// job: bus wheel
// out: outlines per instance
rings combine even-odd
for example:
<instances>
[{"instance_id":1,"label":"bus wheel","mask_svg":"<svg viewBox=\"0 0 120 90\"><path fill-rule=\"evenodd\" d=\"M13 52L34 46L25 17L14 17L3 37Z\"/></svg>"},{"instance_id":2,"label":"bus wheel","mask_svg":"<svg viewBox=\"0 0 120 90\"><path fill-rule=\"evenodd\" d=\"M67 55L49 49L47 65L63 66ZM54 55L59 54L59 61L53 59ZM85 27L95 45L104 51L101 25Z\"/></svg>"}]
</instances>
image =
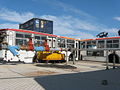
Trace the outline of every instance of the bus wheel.
<instances>
[{"instance_id":1,"label":"bus wheel","mask_svg":"<svg viewBox=\"0 0 120 90\"><path fill-rule=\"evenodd\" d=\"M115 63L119 63L119 56L117 54L112 54L114 53L108 55L108 57L109 63L113 63L114 55L115 55Z\"/></svg>"}]
</instances>

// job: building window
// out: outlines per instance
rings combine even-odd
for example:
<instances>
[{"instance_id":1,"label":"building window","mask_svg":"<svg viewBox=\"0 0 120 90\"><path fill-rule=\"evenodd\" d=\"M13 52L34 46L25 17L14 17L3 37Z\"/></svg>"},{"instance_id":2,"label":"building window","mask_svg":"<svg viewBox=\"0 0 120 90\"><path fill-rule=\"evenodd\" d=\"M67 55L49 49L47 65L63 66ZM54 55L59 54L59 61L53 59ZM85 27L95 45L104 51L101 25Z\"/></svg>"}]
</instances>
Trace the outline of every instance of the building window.
<instances>
[{"instance_id":1,"label":"building window","mask_svg":"<svg viewBox=\"0 0 120 90\"><path fill-rule=\"evenodd\" d=\"M27 22L25 25L27 28L29 26Z\"/></svg>"},{"instance_id":2,"label":"building window","mask_svg":"<svg viewBox=\"0 0 120 90\"><path fill-rule=\"evenodd\" d=\"M36 24L36 28L39 28L39 24Z\"/></svg>"},{"instance_id":3,"label":"building window","mask_svg":"<svg viewBox=\"0 0 120 90\"><path fill-rule=\"evenodd\" d=\"M41 21L41 28L44 28L44 21Z\"/></svg>"},{"instance_id":4,"label":"building window","mask_svg":"<svg viewBox=\"0 0 120 90\"><path fill-rule=\"evenodd\" d=\"M21 30L22 28L24 27L20 25Z\"/></svg>"},{"instance_id":5,"label":"building window","mask_svg":"<svg viewBox=\"0 0 120 90\"><path fill-rule=\"evenodd\" d=\"M35 23L38 24L39 24L39 20L36 20Z\"/></svg>"},{"instance_id":6,"label":"building window","mask_svg":"<svg viewBox=\"0 0 120 90\"><path fill-rule=\"evenodd\" d=\"M33 21L30 21L30 25L33 25Z\"/></svg>"}]
</instances>

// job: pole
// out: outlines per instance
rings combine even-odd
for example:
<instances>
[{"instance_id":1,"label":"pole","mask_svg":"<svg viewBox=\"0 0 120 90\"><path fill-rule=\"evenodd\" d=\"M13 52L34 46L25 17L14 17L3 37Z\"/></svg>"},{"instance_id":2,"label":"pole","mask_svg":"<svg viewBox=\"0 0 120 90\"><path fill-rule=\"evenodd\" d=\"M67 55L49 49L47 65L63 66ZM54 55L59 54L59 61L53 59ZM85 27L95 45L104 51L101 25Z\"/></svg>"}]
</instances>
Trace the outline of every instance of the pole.
<instances>
[{"instance_id":1,"label":"pole","mask_svg":"<svg viewBox=\"0 0 120 90\"><path fill-rule=\"evenodd\" d=\"M113 69L115 69L115 58L116 60L115 55L115 50L113 53Z\"/></svg>"},{"instance_id":2,"label":"pole","mask_svg":"<svg viewBox=\"0 0 120 90\"><path fill-rule=\"evenodd\" d=\"M73 50L73 64L75 64L75 50Z\"/></svg>"},{"instance_id":3,"label":"pole","mask_svg":"<svg viewBox=\"0 0 120 90\"><path fill-rule=\"evenodd\" d=\"M108 62L108 50L106 50L106 70L110 69L109 68L108 65L109 67Z\"/></svg>"},{"instance_id":4,"label":"pole","mask_svg":"<svg viewBox=\"0 0 120 90\"><path fill-rule=\"evenodd\" d=\"M66 66L68 63L68 49L66 49Z\"/></svg>"},{"instance_id":5,"label":"pole","mask_svg":"<svg viewBox=\"0 0 120 90\"><path fill-rule=\"evenodd\" d=\"M65 47L66 51L65 49L66 53L66 65L67 65L69 60L68 57L68 48L67 43L67 39L65 39Z\"/></svg>"}]
</instances>

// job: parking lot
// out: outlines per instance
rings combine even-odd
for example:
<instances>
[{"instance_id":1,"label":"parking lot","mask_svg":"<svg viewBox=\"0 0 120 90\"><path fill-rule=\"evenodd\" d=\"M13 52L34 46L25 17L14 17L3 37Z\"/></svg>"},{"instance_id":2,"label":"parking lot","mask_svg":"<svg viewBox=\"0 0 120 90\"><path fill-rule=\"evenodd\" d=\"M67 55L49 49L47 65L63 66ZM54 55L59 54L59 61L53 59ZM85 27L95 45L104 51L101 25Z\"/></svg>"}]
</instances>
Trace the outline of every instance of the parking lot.
<instances>
[{"instance_id":1,"label":"parking lot","mask_svg":"<svg viewBox=\"0 0 120 90\"><path fill-rule=\"evenodd\" d=\"M83 90L88 90L87 87L82 87L86 84L91 84L87 86L92 89L88 89L90 90L96 90L94 87L95 87L99 88L97 90L112 90L114 89L112 88L117 88L113 90L119 90L120 90L120 82L115 82L115 81L117 78L118 74L120 75L118 71L120 71L119 68L113 70L110 64L110 70L105 70L106 66L106 64L101 62L80 61L78 61L74 64L71 63L73 62L69 62L66 66L66 63L48 64L44 63L28 64L11 63L3 64L0 65L0 90L69 90L77 90L77 88ZM101 85L102 81L103 80L107 80L109 81L107 86ZM78 83L83 83L82 86L78 85ZM109 78L109 75L108 77L106 76L110 74L111 74ZM58 88L59 84L61 87ZM116 76L114 76L115 72L116 74ZM112 78L112 79L110 78L111 76ZM82 78L81 79L81 80L78 79ZM89 82L92 81L91 83ZM73 86L68 86L71 85ZM102 89L105 88L107 89ZM118 64L117 66L119 66ZM112 74L113 73L113 76ZM115 80L112 80L113 79Z\"/></svg>"}]
</instances>

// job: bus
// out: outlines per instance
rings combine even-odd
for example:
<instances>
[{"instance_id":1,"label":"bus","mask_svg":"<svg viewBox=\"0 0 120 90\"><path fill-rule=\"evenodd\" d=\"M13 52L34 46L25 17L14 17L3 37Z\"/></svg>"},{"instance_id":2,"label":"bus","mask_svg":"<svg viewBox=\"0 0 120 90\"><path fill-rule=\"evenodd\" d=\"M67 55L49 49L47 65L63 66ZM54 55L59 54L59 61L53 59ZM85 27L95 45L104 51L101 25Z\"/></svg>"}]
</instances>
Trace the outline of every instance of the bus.
<instances>
[{"instance_id":1,"label":"bus","mask_svg":"<svg viewBox=\"0 0 120 90\"><path fill-rule=\"evenodd\" d=\"M106 37L102 38L88 39L81 40L80 45L81 53L80 51L81 60L85 60L98 61L106 62L106 57L108 57L108 62L113 63L113 57L115 54L115 61L116 63L120 63L120 37Z\"/></svg>"},{"instance_id":2,"label":"bus","mask_svg":"<svg viewBox=\"0 0 120 90\"><path fill-rule=\"evenodd\" d=\"M42 47L39 46L43 46L43 45L46 39L48 45L51 51L52 50L58 50L65 54L66 59L67 61L70 54L71 56L72 50L73 49L78 49L75 52L75 59L78 60L80 52L79 54L79 45L80 47L79 43L80 41L81 40L77 39L66 37L50 34L38 32L33 31L29 30L17 29L0 29L0 60L3 60L8 62L9 61L22 61L26 63L31 63L33 62L33 58L35 55L36 51L31 48L32 47L37 48L35 47L39 47L39 49L44 51L46 51L42 49L45 47ZM29 47L27 46L32 45ZM31 42L30 40L31 38ZM68 53L69 52L71 53Z\"/></svg>"}]
</instances>

